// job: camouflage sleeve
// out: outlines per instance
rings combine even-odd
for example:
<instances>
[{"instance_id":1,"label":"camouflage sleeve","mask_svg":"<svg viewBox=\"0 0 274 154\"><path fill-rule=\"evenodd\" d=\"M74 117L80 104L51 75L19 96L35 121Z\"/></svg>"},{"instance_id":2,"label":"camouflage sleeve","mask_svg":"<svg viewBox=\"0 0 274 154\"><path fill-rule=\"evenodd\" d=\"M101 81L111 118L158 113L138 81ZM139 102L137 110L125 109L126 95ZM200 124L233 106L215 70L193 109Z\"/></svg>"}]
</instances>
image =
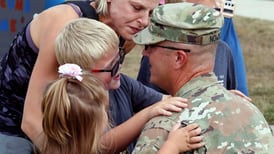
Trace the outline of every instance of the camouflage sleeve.
<instances>
[{"instance_id":1,"label":"camouflage sleeve","mask_svg":"<svg viewBox=\"0 0 274 154\"><path fill-rule=\"evenodd\" d=\"M177 119L175 115L177 115L177 113L173 113L173 115L171 116L159 116L152 119L146 124L138 140L134 149L133 154L152 154L157 153L167 138L169 132L176 123Z\"/></svg>"},{"instance_id":2,"label":"camouflage sleeve","mask_svg":"<svg viewBox=\"0 0 274 154\"><path fill-rule=\"evenodd\" d=\"M159 150L161 146L162 146L166 139L168 134L168 131L161 128L151 128L143 131L140 136L132 153L133 154L156 154Z\"/></svg>"}]
</instances>

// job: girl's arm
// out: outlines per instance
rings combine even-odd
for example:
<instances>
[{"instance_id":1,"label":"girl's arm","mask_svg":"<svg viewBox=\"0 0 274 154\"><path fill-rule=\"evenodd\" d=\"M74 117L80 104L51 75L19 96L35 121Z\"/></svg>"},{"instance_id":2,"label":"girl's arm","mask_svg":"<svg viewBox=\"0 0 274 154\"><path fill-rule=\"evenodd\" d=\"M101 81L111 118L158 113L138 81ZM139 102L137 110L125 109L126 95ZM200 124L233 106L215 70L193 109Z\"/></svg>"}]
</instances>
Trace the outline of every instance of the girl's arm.
<instances>
[{"instance_id":1,"label":"girl's arm","mask_svg":"<svg viewBox=\"0 0 274 154\"><path fill-rule=\"evenodd\" d=\"M181 126L180 124L176 124L173 128L171 132L169 134L167 139L160 149L157 154L178 154L182 152L184 152L202 147L203 145L204 147L204 142L202 142L203 137L198 135L202 134L201 133L201 128L196 124L191 124L185 127L181 128Z\"/></svg>"}]
</instances>

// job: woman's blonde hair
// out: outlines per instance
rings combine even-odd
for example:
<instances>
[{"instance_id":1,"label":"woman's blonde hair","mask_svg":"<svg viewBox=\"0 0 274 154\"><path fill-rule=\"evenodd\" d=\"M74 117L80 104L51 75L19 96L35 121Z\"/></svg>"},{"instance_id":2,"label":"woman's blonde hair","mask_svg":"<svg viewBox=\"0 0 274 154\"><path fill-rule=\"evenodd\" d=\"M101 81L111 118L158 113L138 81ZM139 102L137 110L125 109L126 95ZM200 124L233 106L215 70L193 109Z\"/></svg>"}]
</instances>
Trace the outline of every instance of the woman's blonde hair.
<instances>
[{"instance_id":1,"label":"woman's blonde hair","mask_svg":"<svg viewBox=\"0 0 274 154\"><path fill-rule=\"evenodd\" d=\"M60 65L67 63L74 63L78 65L85 70L92 68L93 66L103 55L112 50L118 49L119 41L118 37L114 31L110 27L105 24L95 20L86 18L78 18L68 23L65 27L59 34L56 39L55 46L55 52L57 60Z\"/></svg>"},{"instance_id":2,"label":"woman's blonde hair","mask_svg":"<svg viewBox=\"0 0 274 154\"><path fill-rule=\"evenodd\" d=\"M108 94L99 80L90 74L84 74L81 82L73 78L67 77L62 77L51 83L46 90L42 102L42 108L43 120L42 124L44 133L43 136L43 145L41 149L41 153L46 154L60 153L65 154L86 154L90 153L95 154L100 153L102 148L101 145L100 138L107 125L107 116L106 109L108 102Z\"/></svg>"},{"instance_id":3,"label":"woman's blonde hair","mask_svg":"<svg viewBox=\"0 0 274 154\"><path fill-rule=\"evenodd\" d=\"M97 13L101 14L105 16L108 14L107 0L95 0L97 8L96 9Z\"/></svg>"}]
</instances>

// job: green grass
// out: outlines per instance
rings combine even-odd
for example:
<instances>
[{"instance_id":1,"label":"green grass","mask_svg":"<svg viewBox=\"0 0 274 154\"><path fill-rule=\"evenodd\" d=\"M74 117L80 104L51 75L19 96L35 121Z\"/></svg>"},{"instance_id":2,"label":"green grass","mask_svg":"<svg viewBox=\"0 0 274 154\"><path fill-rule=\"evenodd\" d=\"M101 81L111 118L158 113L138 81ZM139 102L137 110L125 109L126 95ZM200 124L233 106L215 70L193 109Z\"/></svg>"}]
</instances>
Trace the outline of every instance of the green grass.
<instances>
[{"instance_id":1,"label":"green grass","mask_svg":"<svg viewBox=\"0 0 274 154\"><path fill-rule=\"evenodd\" d=\"M270 124L274 124L274 22L262 20L247 18L237 16L233 19L241 44L242 48L246 66L248 86L249 88L249 94L252 99L254 104L260 109ZM135 79L138 72L140 61L141 53L140 49L129 53L126 58L122 71Z\"/></svg>"},{"instance_id":2,"label":"green grass","mask_svg":"<svg viewBox=\"0 0 274 154\"><path fill-rule=\"evenodd\" d=\"M250 96L253 100L253 102L263 113L270 124L274 124L274 61L274 22L265 20L261 20L249 18L245 18L236 16L233 20L240 40L245 60L247 74L248 84Z\"/></svg>"}]
</instances>

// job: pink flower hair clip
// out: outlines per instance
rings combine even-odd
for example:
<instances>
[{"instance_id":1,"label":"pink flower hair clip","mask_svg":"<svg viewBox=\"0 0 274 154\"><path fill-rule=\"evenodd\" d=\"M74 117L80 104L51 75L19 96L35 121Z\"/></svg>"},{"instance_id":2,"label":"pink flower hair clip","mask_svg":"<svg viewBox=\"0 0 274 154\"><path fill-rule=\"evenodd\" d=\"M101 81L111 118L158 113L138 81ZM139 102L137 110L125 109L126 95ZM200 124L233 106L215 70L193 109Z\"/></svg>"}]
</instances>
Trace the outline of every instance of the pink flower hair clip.
<instances>
[{"instance_id":1,"label":"pink flower hair clip","mask_svg":"<svg viewBox=\"0 0 274 154\"><path fill-rule=\"evenodd\" d=\"M165 4L165 0L160 0L159 4L161 4L159 5Z\"/></svg>"},{"instance_id":2,"label":"pink flower hair clip","mask_svg":"<svg viewBox=\"0 0 274 154\"><path fill-rule=\"evenodd\" d=\"M82 71L81 67L79 65L75 64L74 64L66 63L68 64L64 64L60 66L59 65L58 71L60 74L60 76L69 76L74 78L78 80L78 81L82 81L83 77L81 75L83 74Z\"/></svg>"}]
</instances>

